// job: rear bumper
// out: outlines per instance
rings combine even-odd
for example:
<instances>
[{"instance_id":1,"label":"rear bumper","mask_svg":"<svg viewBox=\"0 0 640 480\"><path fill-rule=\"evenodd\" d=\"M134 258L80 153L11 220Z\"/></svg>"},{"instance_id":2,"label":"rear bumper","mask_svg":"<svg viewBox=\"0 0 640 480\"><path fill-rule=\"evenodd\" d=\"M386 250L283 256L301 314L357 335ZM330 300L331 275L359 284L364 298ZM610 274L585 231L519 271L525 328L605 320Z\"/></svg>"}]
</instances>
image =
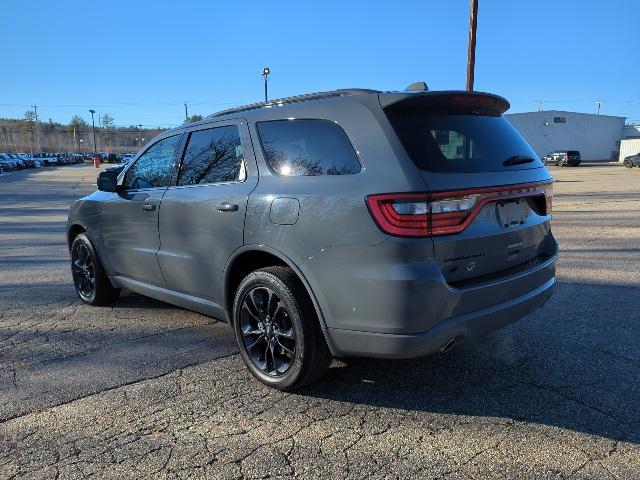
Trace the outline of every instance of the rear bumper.
<instances>
[{"instance_id":1,"label":"rear bumper","mask_svg":"<svg viewBox=\"0 0 640 480\"><path fill-rule=\"evenodd\" d=\"M504 327L520 319L540 307L551 297L555 283L555 278L551 278L542 285L524 295L485 309L450 318L439 323L428 331L416 334L392 334L338 329L329 329L329 335L337 356L361 356L383 358L412 358L431 354L440 350L454 338L458 342L477 338Z\"/></svg>"},{"instance_id":2,"label":"rear bumper","mask_svg":"<svg viewBox=\"0 0 640 480\"><path fill-rule=\"evenodd\" d=\"M543 304L551 296L555 280L556 243L549 231L548 245L550 257L529 268L508 272L497 278L482 279L477 283L456 287L446 281L436 260L428 257L430 244L424 241L395 240L368 247L334 247L326 249L306 262L304 273L317 299L324 321L324 329L327 341L334 357L359 356L393 358L405 358L425 355L438 351L454 337L474 338L503 327L527 315Z\"/></svg>"}]
</instances>

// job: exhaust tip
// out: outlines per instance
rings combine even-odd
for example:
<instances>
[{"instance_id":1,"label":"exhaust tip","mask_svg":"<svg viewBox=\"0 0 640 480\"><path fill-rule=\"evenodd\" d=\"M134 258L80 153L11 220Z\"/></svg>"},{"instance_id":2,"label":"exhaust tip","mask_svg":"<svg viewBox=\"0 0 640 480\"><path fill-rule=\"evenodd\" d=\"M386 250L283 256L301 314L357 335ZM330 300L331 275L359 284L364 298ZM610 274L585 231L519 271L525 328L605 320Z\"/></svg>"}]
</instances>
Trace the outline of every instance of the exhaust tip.
<instances>
[{"instance_id":1,"label":"exhaust tip","mask_svg":"<svg viewBox=\"0 0 640 480\"><path fill-rule=\"evenodd\" d=\"M440 350L441 353L445 353L449 351L455 346L463 342L464 336L456 336L448 341Z\"/></svg>"}]
</instances>

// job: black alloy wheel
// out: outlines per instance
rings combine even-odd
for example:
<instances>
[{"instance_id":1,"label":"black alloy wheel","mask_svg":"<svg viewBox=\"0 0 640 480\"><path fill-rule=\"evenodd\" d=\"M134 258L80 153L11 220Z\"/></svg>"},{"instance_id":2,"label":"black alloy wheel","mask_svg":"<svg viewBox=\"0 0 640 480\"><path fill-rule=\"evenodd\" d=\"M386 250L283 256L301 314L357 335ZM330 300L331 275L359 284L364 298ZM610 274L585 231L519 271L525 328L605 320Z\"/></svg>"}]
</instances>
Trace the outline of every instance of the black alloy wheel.
<instances>
[{"instance_id":1,"label":"black alloy wheel","mask_svg":"<svg viewBox=\"0 0 640 480\"><path fill-rule=\"evenodd\" d=\"M85 301L91 301L95 294L95 270L92 255L86 243L78 242L74 244L71 254L72 258L72 273L75 286L80 297Z\"/></svg>"},{"instance_id":2,"label":"black alloy wheel","mask_svg":"<svg viewBox=\"0 0 640 480\"><path fill-rule=\"evenodd\" d=\"M250 359L256 367L269 376L281 376L287 372L295 359L296 349L296 329L292 322L286 305L270 287L261 286L252 289L244 296L240 313L240 329L242 333L243 342Z\"/></svg>"},{"instance_id":3,"label":"black alloy wheel","mask_svg":"<svg viewBox=\"0 0 640 480\"><path fill-rule=\"evenodd\" d=\"M291 268L281 266L271 266L256 270L248 274L240 283L234 295L233 310L233 327L242 358L251 373L264 384L273 388L290 391L298 389L316 380L326 372L332 360L332 356L320 327L320 323L306 290L301 281Z\"/></svg>"},{"instance_id":4,"label":"black alloy wheel","mask_svg":"<svg viewBox=\"0 0 640 480\"><path fill-rule=\"evenodd\" d=\"M100 305L118 296L121 290L113 287L109 278L105 272L101 262L94 247L87 234L83 232L79 234L74 238L70 248L71 258L71 269L74 286L79 297L82 301L91 305Z\"/></svg>"}]
</instances>

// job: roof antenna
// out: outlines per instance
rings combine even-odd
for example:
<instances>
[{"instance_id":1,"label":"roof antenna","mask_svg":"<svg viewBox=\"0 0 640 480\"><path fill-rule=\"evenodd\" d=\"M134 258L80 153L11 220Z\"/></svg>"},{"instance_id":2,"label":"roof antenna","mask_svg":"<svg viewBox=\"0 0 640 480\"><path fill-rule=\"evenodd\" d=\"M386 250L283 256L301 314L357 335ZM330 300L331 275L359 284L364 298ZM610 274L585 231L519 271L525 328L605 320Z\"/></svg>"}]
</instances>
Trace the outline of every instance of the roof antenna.
<instances>
[{"instance_id":1,"label":"roof antenna","mask_svg":"<svg viewBox=\"0 0 640 480\"><path fill-rule=\"evenodd\" d=\"M427 85L424 81L418 81L420 82L416 82L412 83L405 88L405 91L411 92L416 91L429 91L429 89Z\"/></svg>"}]
</instances>

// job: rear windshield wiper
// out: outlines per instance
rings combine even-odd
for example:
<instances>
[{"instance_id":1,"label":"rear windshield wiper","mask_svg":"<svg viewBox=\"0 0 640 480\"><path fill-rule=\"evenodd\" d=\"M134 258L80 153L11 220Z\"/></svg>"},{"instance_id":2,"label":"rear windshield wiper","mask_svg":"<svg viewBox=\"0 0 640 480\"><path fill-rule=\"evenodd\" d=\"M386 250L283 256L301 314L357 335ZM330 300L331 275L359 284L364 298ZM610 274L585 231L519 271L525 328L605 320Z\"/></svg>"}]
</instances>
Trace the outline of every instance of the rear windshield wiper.
<instances>
[{"instance_id":1,"label":"rear windshield wiper","mask_svg":"<svg viewBox=\"0 0 640 480\"><path fill-rule=\"evenodd\" d=\"M509 166L523 164L527 163L531 163L535 161L534 158L527 156L520 156L516 155L510 157L504 161L503 162L503 166Z\"/></svg>"}]
</instances>

